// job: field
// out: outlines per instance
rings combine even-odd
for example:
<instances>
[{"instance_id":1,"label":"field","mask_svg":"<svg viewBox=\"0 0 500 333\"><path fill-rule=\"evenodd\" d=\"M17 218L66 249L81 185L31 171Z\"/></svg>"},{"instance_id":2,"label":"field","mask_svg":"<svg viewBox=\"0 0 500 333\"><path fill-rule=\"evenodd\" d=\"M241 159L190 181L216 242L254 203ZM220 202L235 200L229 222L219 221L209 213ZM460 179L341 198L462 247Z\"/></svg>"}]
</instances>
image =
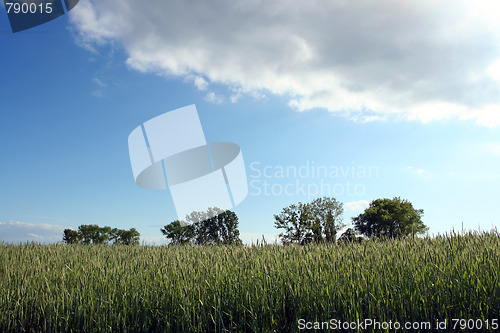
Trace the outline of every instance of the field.
<instances>
[{"instance_id":1,"label":"field","mask_svg":"<svg viewBox=\"0 0 500 333\"><path fill-rule=\"evenodd\" d=\"M452 331L453 319L475 319L468 323L470 331L495 331L491 327L500 317L500 234L492 232L389 241L366 241L354 244L295 246L272 245L239 247L161 246L130 246L40 245L34 244L14 245L0 244L0 332L33 331L186 332L230 331L281 332L298 331L306 325L329 325L337 320L347 322L368 319L384 322L400 323L429 321L432 325L447 320L447 331ZM360 331L382 331L369 325Z\"/></svg>"}]
</instances>

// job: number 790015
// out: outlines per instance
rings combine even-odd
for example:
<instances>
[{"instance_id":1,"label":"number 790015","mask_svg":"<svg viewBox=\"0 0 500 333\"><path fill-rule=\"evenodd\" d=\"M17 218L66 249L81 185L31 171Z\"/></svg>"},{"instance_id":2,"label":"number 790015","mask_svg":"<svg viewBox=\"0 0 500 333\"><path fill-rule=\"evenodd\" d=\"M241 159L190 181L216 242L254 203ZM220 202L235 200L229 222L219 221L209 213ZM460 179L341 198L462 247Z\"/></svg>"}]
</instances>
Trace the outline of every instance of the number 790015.
<instances>
[{"instance_id":1,"label":"number 790015","mask_svg":"<svg viewBox=\"0 0 500 333\"><path fill-rule=\"evenodd\" d=\"M52 13L53 9L51 2L43 3L35 4L37 3L18 3L20 2L13 3L5 2L6 8L8 14L12 13L19 14L21 13L26 14L48 14Z\"/></svg>"}]
</instances>

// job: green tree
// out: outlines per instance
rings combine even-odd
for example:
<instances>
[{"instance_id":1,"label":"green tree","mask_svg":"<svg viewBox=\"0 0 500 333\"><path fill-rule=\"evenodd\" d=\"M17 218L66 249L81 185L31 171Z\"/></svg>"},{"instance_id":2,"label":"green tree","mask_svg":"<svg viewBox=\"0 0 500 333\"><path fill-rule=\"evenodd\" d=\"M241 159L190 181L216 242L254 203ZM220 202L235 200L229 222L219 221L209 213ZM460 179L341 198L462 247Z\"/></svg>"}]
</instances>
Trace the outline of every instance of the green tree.
<instances>
[{"instance_id":1,"label":"green tree","mask_svg":"<svg viewBox=\"0 0 500 333\"><path fill-rule=\"evenodd\" d=\"M117 228L112 228L109 233L109 241L114 244L117 243L120 238L122 230Z\"/></svg>"},{"instance_id":2,"label":"green tree","mask_svg":"<svg viewBox=\"0 0 500 333\"><path fill-rule=\"evenodd\" d=\"M160 229L162 233L166 238L170 240L170 244L187 244L191 242L194 237L194 225L191 224L185 225L178 220L176 220L167 225L163 228Z\"/></svg>"},{"instance_id":3,"label":"green tree","mask_svg":"<svg viewBox=\"0 0 500 333\"><path fill-rule=\"evenodd\" d=\"M342 216L343 214L343 204L334 198L324 197L322 198L317 198L310 203L311 208L311 212L316 221L314 225L316 230L321 229L319 233L315 231L316 236L314 241L319 242L324 240L327 242L335 242L337 231L345 226Z\"/></svg>"},{"instance_id":4,"label":"green tree","mask_svg":"<svg viewBox=\"0 0 500 333\"><path fill-rule=\"evenodd\" d=\"M345 226L342 222L343 205L334 198L322 197L324 198L318 198L309 203L304 203L292 204L284 208L279 215L274 215L276 228L285 230L279 236L284 244L290 243L305 244L313 242L317 243L324 242L335 242L337 230Z\"/></svg>"},{"instance_id":5,"label":"green tree","mask_svg":"<svg viewBox=\"0 0 500 333\"><path fill-rule=\"evenodd\" d=\"M219 229L219 238L222 244L227 245L241 245L242 243L241 239L239 238L240 234L238 228L238 219L237 214L231 211L227 210L221 213L216 216L217 222Z\"/></svg>"},{"instance_id":6,"label":"green tree","mask_svg":"<svg viewBox=\"0 0 500 333\"><path fill-rule=\"evenodd\" d=\"M64 230L63 241L67 244L74 244L79 242L80 240L80 236L78 232L78 231L70 229L66 229Z\"/></svg>"},{"instance_id":7,"label":"green tree","mask_svg":"<svg viewBox=\"0 0 500 333\"><path fill-rule=\"evenodd\" d=\"M111 228L107 227L102 227L102 228L97 225L93 224L94 225L80 225L78 229L79 234L83 244L105 244L108 240L111 232Z\"/></svg>"},{"instance_id":8,"label":"green tree","mask_svg":"<svg viewBox=\"0 0 500 333\"><path fill-rule=\"evenodd\" d=\"M368 208L362 214L352 218L355 226L355 230L361 234L370 237L386 237L393 238L411 235L415 235L425 233L428 229L421 220L423 213L423 209L415 209L409 201L395 196L393 199L383 198L385 199L377 199L371 202Z\"/></svg>"},{"instance_id":9,"label":"green tree","mask_svg":"<svg viewBox=\"0 0 500 333\"><path fill-rule=\"evenodd\" d=\"M174 221L160 230L171 242L171 244L185 244L192 242L201 245L237 245L242 244L238 228L238 217L234 212L213 207L201 212L194 212L186 216L186 222Z\"/></svg>"},{"instance_id":10,"label":"green tree","mask_svg":"<svg viewBox=\"0 0 500 333\"><path fill-rule=\"evenodd\" d=\"M358 237L354 229L353 228L349 228L340 236L339 241L340 242L345 242L343 243L352 242L360 242L364 239L362 237Z\"/></svg>"},{"instance_id":11,"label":"green tree","mask_svg":"<svg viewBox=\"0 0 500 333\"><path fill-rule=\"evenodd\" d=\"M118 229L117 233L118 235L117 239L115 240L113 244L130 245L139 245L140 235L140 233L134 228L132 228L128 230L124 230Z\"/></svg>"},{"instance_id":12,"label":"green tree","mask_svg":"<svg viewBox=\"0 0 500 333\"><path fill-rule=\"evenodd\" d=\"M311 225L312 227L312 217L309 205L300 202L297 204L292 204L287 207L283 208L282 212L278 215L274 215L275 221L275 227L279 229L284 229L284 232L280 233L279 236L284 244L294 243L298 244L302 244L310 242L312 238Z\"/></svg>"},{"instance_id":13,"label":"green tree","mask_svg":"<svg viewBox=\"0 0 500 333\"><path fill-rule=\"evenodd\" d=\"M140 233L134 228L129 229L131 230L125 230L114 228L108 226L100 227L97 225L80 225L77 231L69 229L64 229L63 241L68 244L80 243L85 244L106 244L110 243L128 245L135 245L139 244Z\"/></svg>"},{"instance_id":14,"label":"green tree","mask_svg":"<svg viewBox=\"0 0 500 333\"><path fill-rule=\"evenodd\" d=\"M193 224L195 232L195 243L201 245L216 245L220 244L219 231L219 227L217 223L217 219L213 217L222 210L216 208L210 208L206 211L202 212L194 212L186 217L187 221Z\"/></svg>"}]
</instances>

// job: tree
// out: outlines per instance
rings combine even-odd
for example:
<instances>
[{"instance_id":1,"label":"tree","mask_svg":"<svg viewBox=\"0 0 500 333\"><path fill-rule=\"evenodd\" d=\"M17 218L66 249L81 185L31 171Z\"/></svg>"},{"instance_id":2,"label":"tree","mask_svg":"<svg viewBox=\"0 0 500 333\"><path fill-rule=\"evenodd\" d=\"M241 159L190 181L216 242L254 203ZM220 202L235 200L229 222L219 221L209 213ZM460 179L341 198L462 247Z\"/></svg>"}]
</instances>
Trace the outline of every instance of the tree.
<instances>
[{"instance_id":1,"label":"tree","mask_svg":"<svg viewBox=\"0 0 500 333\"><path fill-rule=\"evenodd\" d=\"M411 235L421 234L428 230L422 221L423 209L415 209L412 204L408 201L399 197L395 197L391 199L386 198L382 199L377 199L371 202L368 208L362 214L352 218L355 226L355 230L361 234L371 237L386 237L393 238Z\"/></svg>"},{"instance_id":2,"label":"tree","mask_svg":"<svg viewBox=\"0 0 500 333\"><path fill-rule=\"evenodd\" d=\"M322 197L324 198L318 198L314 200L310 203L311 207L311 211L315 218L319 223L322 228L322 233L316 237L318 241L323 241L323 235L326 242L335 242L337 230L342 229L345 225L342 220L343 208L343 204L339 202L334 198Z\"/></svg>"},{"instance_id":3,"label":"tree","mask_svg":"<svg viewBox=\"0 0 500 333\"><path fill-rule=\"evenodd\" d=\"M140 237L140 233L134 228L129 229L131 230L127 230L117 229L116 228L112 231L117 235L115 236L113 244L130 245L138 245L139 243Z\"/></svg>"},{"instance_id":4,"label":"tree","mask_svg":"<svg viewBox=\"0 0 500 333\"><path fill-rule=\"evenodd\" d=\"M170 241L172 245L177 244L187 244L193 242L200 245L239 245L243 243L239 237L238 222L238 217L234 212L213 207L201 212L193 212L185 217L187 222L178 221L174 221L160 230Z\"/></svg>"},{"instance_id":5,"label":"tree","mask_svg":"<svg viewBox=\"0 0 500 333\"><path fill-rule=\"evenodd\" d=\"M201 245L216 245L220 244L219 231L219 227L217 223L217 219L213 218L220 212L221 213L223 212L217 208L210 208L206 211L202 212L194 212L189 215L186 218L188 222L193 224L195 236L194 239L196 244Z\"/></svg>"},{"instance_id":6,"label":"tree","mask_svg":"<svg viewBox=\"0 0 500 333\"><path fill-rule=\"evenodd\" d=\"M114 228L108 226L100 227L97 225L80 225L77 231L70 229L64 229L63 241L68 244L82 243L83 244L107 244L110 242L114 244L133 245L139 244L140 233L134 228L129 229L131 230L125 230Z\"/></svg>"},{"instance_id":7,"label":"tree","mask_svg":"<svg viewBox=\"0 0 500 333\"><path fill-rule=\"evenodd\" d=\"M238 228L238 218L236 214L231 211L227 210L218 214L216 217L219 230L219 238L222 244L229 245L241 245L242 243L241 239L239 238L240 234Z\"/></svg>"},{"instance_id":8,"label":"tree","mask_svg":"<svg viewBox=\"0 0 500 333\"><path fill-rule=\"evenodd\" d=\"M74 244L79 242L80 240L80 236L78 232L78 231L70 229L65 229L64 232L63 241L68 244Z\"/></svg>"},{"instance_id":9,"label":"tree","mask_svg":"<svg viewBox=\"0 0 500 333\"><path fill-rule=\"evenodd\" d=\"M343 243L352 242L360 242L364 239L362 237L358 237L355 232L354 229L350 228L349 228L340 236L339 241L340 242L345 242Z\"/></svg>"},{"instance_id":10,"label":"tree","mask_svg":"<svg viewBox=\"0 0 500 333\"><path fill-rule=\"evenodd\" d=\"M194 225L184 225L178 220L176 220L167 225L163 228L160 229L163 235L165 235L167 239L169 239L171 244L175 245L178 244L182 245L190 243L194 237Z\"/></svg>"},{"instance_id":11,"label":"tree","mask_svg":"<svg viewBox=\"0 0 500 333\"><path fill-rule=\"evenodd\" d=\"M309 205L300 202L297 204L292 204L287 207L283 208L282 212L278 215L274 215L276 228L285 230L284 232L279 234L279 236L284 244L293 243L301 244L310 242L312 238L311 226L312 218Z\"/></svg>"},{"instance_id":12,"label":"tree","mask_svg":"<svg viewBox=\"0 0 500 333\"><path fill-rule=\"evenodd\" d=\"M289 243L305 244L313 242L317 243L324 242L335 242L337 230L345 226L342 222L343 205L334 198L323 197L315 199L310 203L303 203L293 204L284 208L279 215L274 215L275 221L275 227L279 229L284 229L284 233L278 234L284 244Z\"/></svg>"},{"instance_id":13,"label":"tree","mask_svg":"<svg viewBox=\"0 0 500 333\"><path fill-rule=\"evenodd\" d=\"M102 228L95 224L93 225L80 225L78 229L82 243L87 244L93 243L94 244L102 244L106 243L109 238L109 234L111 230L109 227L104 227Z\"/></svg>"}]
</instances>

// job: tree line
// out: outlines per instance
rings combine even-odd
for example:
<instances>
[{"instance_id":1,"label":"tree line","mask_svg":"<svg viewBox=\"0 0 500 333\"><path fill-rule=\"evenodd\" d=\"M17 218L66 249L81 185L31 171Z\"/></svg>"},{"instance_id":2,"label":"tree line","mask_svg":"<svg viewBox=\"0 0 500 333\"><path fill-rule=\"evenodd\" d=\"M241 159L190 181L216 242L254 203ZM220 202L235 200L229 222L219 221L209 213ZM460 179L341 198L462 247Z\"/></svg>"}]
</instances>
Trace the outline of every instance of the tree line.
<instances>
[{"instance_id":1,"label":"tree line","mask_svg":"<svg viewBox=\"0 0 500 333\"><path fill-rule=\"evenodd\" d=\"M318 243L326 242L330 243L335 242L337 231L346 226L342 221L343 205L334 198L329 198L325 197L316 199L309 203L303 203L293 204L284 208L280 214L274 216L275 221L274 224L277 229L283 229L283 232L278 235L284 244L295 243L299 244Z\"/></svg>"},{"instance_id":2,"label":"tree line","mask_svg":"<svg viewBox=\"0 0 500 333\"><path fill-rule=\"evenodd\" d=\"M415 209L409 201L398 197L392 198L377 199L371 202L364 212L351 219L355 227L347 229L338 240L345 241L360 241L364 238L359 235L369 238L396 238L419 235L425 233L428 229L422 221L423 209ZM299 203L285 207L279 215L274 215L276 228L285 230L279 236L283 243L307 244L313 242L317 243L328 242L335 242L337 231L346 226L342 221L343 205L334 198L318 198L310 203Z\"/></svg>"},{"instance_id":3,"label":"tree line","mask_svg":"<svg viewBox=\"0 0 500 333\"><path fill-rule=\"evenodd\" d=\"M93 224L91 225L79 225L78 230L66 229L64 230L63 241L67 244L110 244L133 245L139 245L140 233L134 228L127 230L112 228L108 226L100 227L97 225Z\"/></svg>"},{"instance_id":4,"label":"tree line","mask_svg":"<svg viewBox=\"0 0 500 333\"><path fill-rule=\"evenodd\" d=\"M308 203L296 203L283 208L280 214L274 215L274 226L282 231L278 236L283 244L335 243L337 239L337 233L347 225L343 221L343 204L334 198L325 197L316 199ZM428 229L422 221L423 209L415 209L409 201L398 197L392 198L377 199L371 202L364 212L351 219L355 228L349 228L343 232L338 241L347 242L360 241L365 238L396 238L419 235L425 233ZM239 238L238 219L234 212L212 208L206 212L196 212L186 217L186 221L174 221L160 230L172 244L224 245L242 243Z\"/></svg>"},{"instance_id":5,"label":"tree line","mask_svg":"<svg viewBox=\"0 0 500 333\"><path fill-rule=\"evenodd\" d=\"M396 238L419 235L425 233L428 229L422 221L423 210L414 208L411 202L400 197L377 199L371 202L364 212L352 218L354 228L348 228L337 240L337 233L346 226L342 216L344 211L343 204L334 198L322 197L307 203L301 202L287 206L278 214L274 215L274 226L282 232L278 236L283 244L333 243L337 241L348 242L361 241L365 238ZM238 218L235 212L214 207L202 212L193 212L182 221L178 220L174 221L160 229L161 233L167 238L172 245L184 245L188 244L207 245L242 245L238 228ZM64 229L63 241L68 244L112 244L135 245L139 244L139 232L134 228L127 230L95 225L80 225L78 230Z\"/></svg>"}]
</instances>

